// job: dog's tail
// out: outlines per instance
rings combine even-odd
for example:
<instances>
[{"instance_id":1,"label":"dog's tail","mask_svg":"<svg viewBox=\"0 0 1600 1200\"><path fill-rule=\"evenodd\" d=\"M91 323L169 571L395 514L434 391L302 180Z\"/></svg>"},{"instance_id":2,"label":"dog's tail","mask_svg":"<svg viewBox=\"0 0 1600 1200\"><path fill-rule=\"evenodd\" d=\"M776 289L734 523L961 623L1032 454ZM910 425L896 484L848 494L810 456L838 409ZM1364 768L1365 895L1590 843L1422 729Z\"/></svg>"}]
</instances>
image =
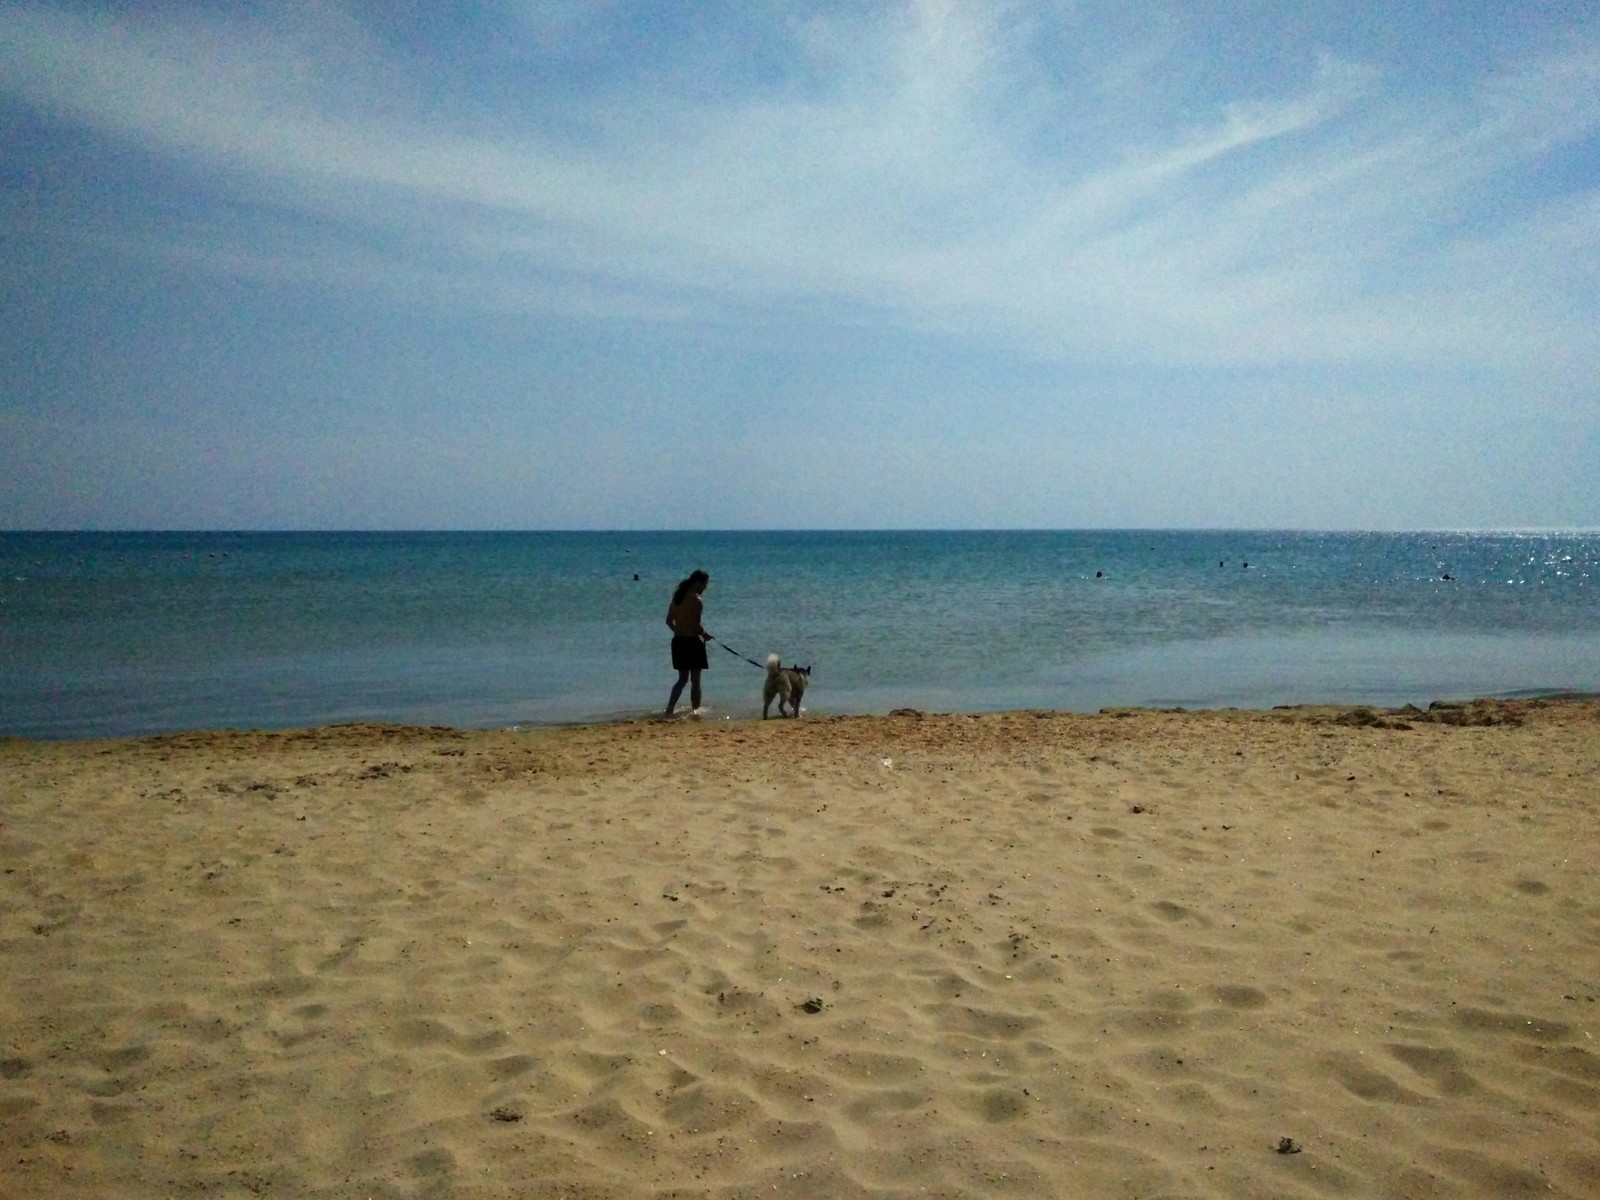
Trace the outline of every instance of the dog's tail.
<instances>
[{"instance_id":1,"label":"dog's tail","mask_svg":"<svg viewBox=\"0 0 1600 1200\"><path fill-rule=\"evenodd\" d=\"M766 670L769 675L777 673L781 667L781 658L777 653L767 655L766 664Z\"/></svg>"}]
</instances>

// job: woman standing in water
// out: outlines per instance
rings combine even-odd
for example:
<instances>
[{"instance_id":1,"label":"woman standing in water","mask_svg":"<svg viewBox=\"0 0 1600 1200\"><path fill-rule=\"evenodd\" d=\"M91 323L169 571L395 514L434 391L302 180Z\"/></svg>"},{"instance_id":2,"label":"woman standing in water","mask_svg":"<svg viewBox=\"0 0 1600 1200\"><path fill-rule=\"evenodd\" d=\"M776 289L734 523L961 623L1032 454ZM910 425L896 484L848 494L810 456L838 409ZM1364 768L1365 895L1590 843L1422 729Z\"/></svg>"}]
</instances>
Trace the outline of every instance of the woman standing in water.
<instances>
[{"instance_id":1,"label":"woman standing in water","mask_svg":"<svg viewBox=\"0 0 1600 1200\"><path fill-rule=\"evenodd\" d=\"M697 569L676 586L666 617L666 623L673 632L671 651L672 666L680 673L671 691L665 712L665 716L671 716L686 684L690 686L691 709L697 713L702 707L701 672L709 667L705 644L713 637L701 624L703 606L702 597L710 581L708 573Z\"/></svg>"}]
</instances>

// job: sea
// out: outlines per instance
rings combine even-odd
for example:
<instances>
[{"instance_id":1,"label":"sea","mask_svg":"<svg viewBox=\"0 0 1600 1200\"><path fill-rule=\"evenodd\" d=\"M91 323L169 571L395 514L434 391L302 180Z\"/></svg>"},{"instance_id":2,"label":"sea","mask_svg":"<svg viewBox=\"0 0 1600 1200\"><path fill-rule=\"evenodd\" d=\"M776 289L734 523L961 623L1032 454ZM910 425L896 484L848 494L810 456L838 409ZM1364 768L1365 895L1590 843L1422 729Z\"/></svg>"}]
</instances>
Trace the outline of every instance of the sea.
<instances>
[{"instance_id":1,"label":"sea","mask_svg":"<svg viewBox=\"0 0 1600 1200\"><path fill-rule=\"evenodd\" d=\"M765 655L812 667L809 715L1050 709L1263 707L1311 702L1386 706L1454 699L1600 693L1600 532L1321 532L1128 531L0 533L0 734L51 740L221 728L288 728L357 721L510 728L638 719L661 711L673 680L665 613L674 584L696 567L710 572L704 624L715 636L701 720L759 720Z\"/></svg>"}]
</instances>

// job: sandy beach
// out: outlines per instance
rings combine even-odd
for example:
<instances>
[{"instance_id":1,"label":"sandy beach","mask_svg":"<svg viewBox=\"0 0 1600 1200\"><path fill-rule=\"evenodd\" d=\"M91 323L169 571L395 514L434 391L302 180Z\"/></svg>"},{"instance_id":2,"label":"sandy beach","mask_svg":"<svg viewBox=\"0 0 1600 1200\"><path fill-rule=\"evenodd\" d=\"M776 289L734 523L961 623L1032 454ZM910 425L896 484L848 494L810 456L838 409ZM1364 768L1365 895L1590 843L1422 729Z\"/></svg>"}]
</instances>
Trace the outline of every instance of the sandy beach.
<instances>
[{"instance_id":1,"label":"sandy beach","mask_svg":"<svg viewBox=\"0 0 1600 1200\"><path fill-rule=\"evenodd\" d=\"M278 733L202 733L126 741L0 744L0 1196L9 1197L1600 1197L1600 702L1495 702L1402 713L1341 709L859 717L760 722L652 722L513 733L356 726Z\"/></svg>"}]
</instances>

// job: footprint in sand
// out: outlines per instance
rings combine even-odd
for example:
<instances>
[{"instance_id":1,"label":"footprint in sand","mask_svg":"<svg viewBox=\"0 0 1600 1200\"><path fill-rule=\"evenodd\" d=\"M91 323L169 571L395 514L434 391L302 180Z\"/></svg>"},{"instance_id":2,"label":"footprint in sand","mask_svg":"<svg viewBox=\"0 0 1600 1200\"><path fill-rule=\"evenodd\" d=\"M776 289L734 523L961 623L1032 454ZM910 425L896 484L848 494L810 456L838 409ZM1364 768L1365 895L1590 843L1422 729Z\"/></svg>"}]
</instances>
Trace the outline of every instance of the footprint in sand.
<instances>
[{"instance_id":1,"label":"footprint in sand","mask_svg":"<svg viewBox=\"0 0 1600 1200\"><path fill-rule=\"evenodd\" d=\"M1453 1050L1417 1044L1391 1043L1385 1047L1390 1054L1409 1069L1429 1080L1442 1095L1451 1096L1466 1094L1479 1088L1477 1082L1462 1066L1459 1055Z\"/></svg>"},{"instance_id":2,"label":"footprint in sand","mask_svg":"<svg viewBox=\"0 0 1600 1200\"><path fill-rule=\"evenodd\" d=\"M1542 1042L1563 1041L1571 1037L1572 1027L1560 1022L1549 1021L1513 1013L1505 1013L1465 1007L1456 1009L1452 1015L1456 1024L1470 1031L1509 1035Z\"/></svg>"},{"instance_id":3,"label":"footprint in sand","mask_svg":"<svg viewBox=\"0 0 1600 1200\"><path fill-rule=\"evenodd\" d=\"M1340 1056L1329 1060L1329 1068L1336 1082L1352 1094L1362 1099L1381 1103L1413 1105L1425 1102L1426 1097L1403 1086L1385 1074L1349 1056Z\"/></svg>"},{"instance_id":4,"label":"footprint in sand","mask_svg":"<svg viewBox=\"0 0 1600 1200\"><path fill-rule=\"evenodd\" d=\"M1257 1009L1267 1005L1268 997L1258 989L1245 985L1216 985L1211 988L1211 992L1218 1002L1227 1007L1237 1009Z\"/></svg>"}]
</instances>

